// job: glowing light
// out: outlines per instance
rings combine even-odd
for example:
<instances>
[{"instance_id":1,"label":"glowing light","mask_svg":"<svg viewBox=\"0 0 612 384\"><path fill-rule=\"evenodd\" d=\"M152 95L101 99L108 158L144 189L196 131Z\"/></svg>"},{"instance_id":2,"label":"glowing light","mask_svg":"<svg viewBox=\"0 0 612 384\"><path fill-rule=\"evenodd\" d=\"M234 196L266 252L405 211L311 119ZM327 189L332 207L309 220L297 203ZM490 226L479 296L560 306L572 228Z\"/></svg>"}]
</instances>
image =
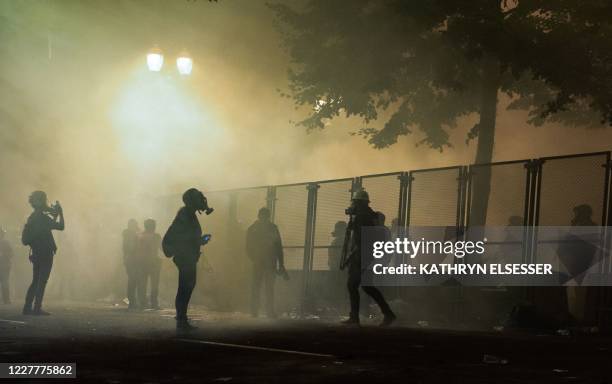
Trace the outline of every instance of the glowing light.
<instances>
[{"instance_id":1,"label":"glowing light","mask_svg":"<svg viewBox=\"0 0 612 384\"><path fill-rule=\"evenodd\" d=\"M176 62L178 70L181 75L190 75L192 71L193 63L192 59L186 55L181 55L181 56L177 58Z\"/></svg>"},{"instance_id":2,"label":"glowing light","mask_svg":"<svg viewBox=\"0 0 612 384\"><path fill-rule=\"evenodd\" d=\"M163 60L163 55L160 49L155 47L147 54L147 65L150 71L158 72L162 69L164 58Z\"/></svg>"}]
</instances>

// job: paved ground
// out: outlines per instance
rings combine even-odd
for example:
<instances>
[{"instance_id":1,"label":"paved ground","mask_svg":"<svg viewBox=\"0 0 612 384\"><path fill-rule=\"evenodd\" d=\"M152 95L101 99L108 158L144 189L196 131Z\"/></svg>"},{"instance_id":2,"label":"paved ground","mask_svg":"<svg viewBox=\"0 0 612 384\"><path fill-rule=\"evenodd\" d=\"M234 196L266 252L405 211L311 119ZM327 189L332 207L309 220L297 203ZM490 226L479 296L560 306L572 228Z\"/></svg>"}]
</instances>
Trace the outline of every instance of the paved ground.
<instances>
[{"instance_id":1,"label":"paved ground","mask_svg":"<svg viewBox=\"0 0 612 384\"><path fill-rule=\"evenodd\" d=\"M187 335L177 335L174 329L173 312L169 310L132 313L122 308L102 305L50 304L47 308L54 313L49 317L21 317L18 306L0 306L0 362L77 362L78 382L121 383L125 382L176 383L246 383L338 383L342 382L463 383L612 383L612 339L601 336L560 336L521 334L458 332L400 327L380 329L372 325L355 328L320 321L278 320L253 320L241 314L211 313L196 309L191 313L199 329Z\"/></svg>"}]
</instances>

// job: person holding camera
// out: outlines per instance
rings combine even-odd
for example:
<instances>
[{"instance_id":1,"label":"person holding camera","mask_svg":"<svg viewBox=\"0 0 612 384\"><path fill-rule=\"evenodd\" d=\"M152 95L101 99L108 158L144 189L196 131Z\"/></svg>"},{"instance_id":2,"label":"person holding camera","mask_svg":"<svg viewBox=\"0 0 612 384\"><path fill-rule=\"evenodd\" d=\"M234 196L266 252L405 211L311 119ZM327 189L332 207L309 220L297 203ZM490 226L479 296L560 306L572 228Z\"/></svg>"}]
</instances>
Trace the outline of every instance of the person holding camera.
<instances>
[{"instance_id":1,"label":"person holding camera","mask_svg":"<svg viewBox=\"0 0 612 384\"><path fill-rule=\"evenodd\" d=\"M351 311L348 319L342 322L346 324L360 325L359 313L360 307L360 299L359 288L361 284L362 272L362 229L365 227L375 227L380 225L380 216L369 207L370 202L368 193L362 189L355 193L351 205L345 212L351 216L348 227L350 235L343 250L343 260L341 265L341 269L348 268L348 277L347 286L350 298ZM380 308L384 316L381 326L387 326L394 322L396 318L381 292L375 286L361 286L364 292L370 296L377 304Z\"/></svg>"},{"instance_id":2,"label":"person holding camera","mask_svg":"<svg viewBox=\"0 0 612 384\"><path fill-rule=\"evenodd\" d=\"M208 205L207 200L203 193L195 188L191 188L184 193L182 198L184 205L178 212L163 238L162 247L164 254L168 257L172 257L179 273L178 287L175 299L177 330L185 331L197 328L188 323L187 310L191 296L196 283L197 270L196 266L201 256L200 247L208 243L210 235L202 235L202 230L196 212L205 211L207 215L214 211ZM210 267L206 261L207 267L210 271Z\"/></svg>"},{"instance_id":3,"label":"person holding camera","mask_svg":"<svg viewBox=\"0 0 612 384\"><path fill-rule=\"evenodd\" d=\"M24 227L22 234L22 243L30 248L30 260L33 266L33 277L32 282L27 291L23 313L25 315L47 315L51 314L41 309L45 288L51 272L53 260L57 247L51 230L64 230L65 225L62 206L57 201L53 206L48 206L46 193L42 191L34 191L29 198L29 202L33 209L32 213L29 217Z\"/></svg>"},{"instance_id":4,"label":"person holding camera","mask_svg":"<svg viewBox=\"0 0 612 384\"><path fill-rule=\"evenodd\" d=\"M271 213L268 208L264 207L258 211L258 219L247 229L246 246L247 255L253 264L253 269L251 293L251 315L257 318L259 310L261 285L263 284L267 317L272 319L277 317L274 309L274 289L275 275L280 274L283 278L288 279L288 275L285 269L281 237L277 226L271 222Z\"/></svg>"}]
</instances>

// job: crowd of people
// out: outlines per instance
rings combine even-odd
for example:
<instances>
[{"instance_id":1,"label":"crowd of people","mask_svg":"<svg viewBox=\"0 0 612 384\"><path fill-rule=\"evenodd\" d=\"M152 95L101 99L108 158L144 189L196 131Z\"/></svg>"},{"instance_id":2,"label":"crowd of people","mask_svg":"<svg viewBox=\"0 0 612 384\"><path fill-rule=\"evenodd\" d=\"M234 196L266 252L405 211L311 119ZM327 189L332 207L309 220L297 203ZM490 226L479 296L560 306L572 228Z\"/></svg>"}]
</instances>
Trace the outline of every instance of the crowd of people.
<instances>
[{"instance_id":1,"label":"crowd of people","mask_svg":"<svg viewBox=\"0 0 612 384\"><path fill-rule=\"evenodd\" d=\"M127 278L127 301L130 310L160 309L159 296L160 275L164 256L171 258L178 271L178 286L175 298L177 328L181 330L192 330L187 313L192 294L196 285L198 262L204 263L204 269L212 270L205 256L201 262L202 249L211 239L211 234L204 234L197 215L203 212L209 214L213 211L203 193L192 187L182 195L183 204L163 237L157 230L157 222L153 219L144 220L142 231L136 219L130 219L122 235L123 262ZM349 222L339 221L335 224L328 252L328 262L330 282L327 287L332 293L344 290L337 283L340 279L340 270L346 269L348 277L346 287L350 301L350 312L345 324L359 325L360 321L360 288L377 304L383 315L382 326L388 326L396 320L396 316L378 288L371 285L362 286L362 274L369 261L362 256L369 255L362 240L363 227L381 229L373 234L381 241L398 235L397 219L393 219L391 231L385 227L385 215L370 208L369 194L363 188L354 194L351 205L347 210ZM30 248L29 257L32 268L32 280L26 292L23 315L45 316L51 314L43 309L43 300L57 249L52 231L63 231L65 226L63 210L59 202L49 205L44 191L34 191L28 199L33 210L22 230L22 243ZM246 231L245 252L252 265L250 287L250 311L253 318L259 315L262 290L265 313L268 318L276 318L274 288L277 275L288 281L289 275L285 267L282 239L279 229L272 221L271 212L266 206L258 211L257 219ZM13 249L5 237L5 231L0 230L0 287L4 303L11 303L9 284ZM574 275L584 272L591 264L585 263L576 266L574 260L575 249L562 244L557 251L559 258ZM572 226L593 226L592 209L585 204L575 207ZM510 226L522 225L522 218L512 216L509 221Z\"/></svg>"},{"instance_id":2,"label":"crowd of people","mask_svg":"<svg viewBox=\"0 0 612 384\"><path fill-rule=\"evenodd\" d=\"M129 310L159 309L159 284L163 256L171 258L178 271L178 286L175 299L177 329L186 330L194 328L188 320L187 312L197 277L197 266L202 254L201 250L211 239L211 234L203 234L197 214L205 211L208 215L213 211L203 193L192 187L182 195L183 204L163 237L158 231L155 219L144 219L142 231L136 219L130 219L122 234L123 263L127 277L127 301ZM23 228L21 241L30 248L29 257L32 268L32 281L27 290L22 313L26 315L41 316L51 315L43 309L45 291L51 272L57 247L52 231L63 231L65 227L63 210L59 202L49 205L45 191L34 191L28 200L33 210ZM250 287L250 312L253 317L259 316L262 295L267 318L276 318L274 299L274 287L277 276L289 281L289 274L285 268L283 246L280 231L272 221L271 212L266 206L259 210L256 221L246 231L245 252L252 265ZM348 223L340 221L334 227L332 243L329 248L328 263L336 281L341 264L348 269L348 290L351 302L351 312L346 324L359 324L359 292L361 269L361 246L360 235L362 226L384 225L384 215L370 209L368 193L362 190L356 194L351 207L354 219ZM13 251L8 241L4 239L5 231L0 231L0 283L4 303L10 303L9 276ZM384 315L383 325L390 325L396 317L376 287L361 287L379 305ZM206 270L211 269L206 257L201 257ZM351 241L345 241L348 235Z\"/></svg>"}]
</instances>

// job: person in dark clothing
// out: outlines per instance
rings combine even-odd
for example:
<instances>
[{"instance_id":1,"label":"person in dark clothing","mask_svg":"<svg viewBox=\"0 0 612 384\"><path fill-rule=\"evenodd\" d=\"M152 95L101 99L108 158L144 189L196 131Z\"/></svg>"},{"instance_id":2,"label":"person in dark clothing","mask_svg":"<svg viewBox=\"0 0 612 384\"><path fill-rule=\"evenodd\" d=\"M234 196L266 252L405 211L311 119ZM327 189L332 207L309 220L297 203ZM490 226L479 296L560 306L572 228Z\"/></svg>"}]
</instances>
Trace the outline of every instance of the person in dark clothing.
<instances>
[{"instance_id":1,"label":"person in dark clothing","mask_svg":"<svg viewBox=\"0 0 612 384\"><path fill-rule=\"evenodd\" d=\"M58 201L51 207L48 206L46 193L42 191L34 191L29 198L29 202L34 210L27 220L22 233L22 243L30 247L30 256L29 258L33 265L33 277L32 282L26 293L25 304L23 310L23 315L48 315L50 314L42 309L42 304L45 288L52 268L54 256L57 250L57 247L52 234L51 230L64 230L65 225L64 222L63 210Z\"/></svg>"},{"instance_id":2,"label":"person in dark clothing","mask_svg":"<svg viewBox=\"0 0 612 384\"><path fill-rule=\"evenodd\" d=\"M129 303L129 309L135 310L144 307L145 303L145 287L143 287L144 277L144 268L142 259L138 253L139 228L136 219L130 219L127 224L127 228L122 231L122 242L123 258L127 276L127 295Z\"/></svg>"},{"instance_id":3,"label":"person in dark clothing","mask_svg":"<svg viewBox=\"0 0 612 384\"><path fill-rule=\"evenodd\" d=\"M253 264L253 269L251 293L251 313L253 317L257 317L259 309L261 285L264 285L264 290L266 313L269 318L276 318L276 314L274 308L274 280L277 273L288 276L284 266L284 261L281 237L277 226L270 221L271 217L270 210L264 207L259 210L258 215L258 219L248 228L246 242L246 250L249 258Z\"/></svg>"},{"instance_id":4,"label":"person in dark clothing","mask_svg":"<svg viewBox=\"0 0 612 384\"><path fill-rule=\"evenodd\" d=\"M335 223L333 232L331 232L332 240L328 250L328 259L329 277L327 287L324 288L327 290L327 297L332 305L343 299L344 293L343 289L344 285L344 274L340 271L340 267L342 256L342 249L346 235L347 223L344 221L339 221Z\"/></svg>"},{"instance_id":5,"label":"person in dark clothing","mask_svg":"<svg viewBox=\"0 0 612 384\"><path fill-rule=\"evenodd\" d=\"M195 188L191 188L184 193L182 199L185 205L179 209L175 218L164 236L162 243L164 254L168 257L173 257L173 261L177 267L179 274L178 290L175 299L177 330L189 330L197 328L188 323L187 311L190 299L196 283L197 270L196 266L201 256L200 247L208 243L211 235L202 235L202 230L196 212L206 211L207 214L213 211L208 206L207 200L203 193Z\"/></svg>"},{"instance_id":6,"label":"person in dark clothing","mask_svg":"<svg viewBox=\"0 0 612 384\"><path fill-rule=\"evenodd\" d=\"M328 267L330 271L335 271L339 268L341 260L341 256L342 248L344 241L346 233L347 223L344 221L339 221L335 223L333 233L331 231L332 241L328 250Z\"/></svg>"},{"instance_id":7,"label":"person in dark clothing","mask_svg":"<svg viewBox=\"0 0 612 384\"><path fill-rule=\"evenodd\" d=\"M144 281L145 293L148 280L150 287L149 303L152 309L160 309L158 301L159 282L161 267L161 260L159 257L159 251L161 247L161 236L155 232L156 228L156 222L152 219L147 219L144 223L144 231L140 236L138 242L138 249L139 257L142 261L144 265Z\"/></svg>"},{"instance_id":8,"label":"person in dark clothing","mask_svg":"<svg viewBox=\"0 0 612 384\"><path fill-rule=\"evenodd\" d=\"M347 286L350 298L351 307L351 311L348 319L342 322L345 324L352 324L359 325L360 321L359 317L360 303L360 299L359 288L361 284L362 270L362 229L365 227L376 227L379 223L379 216L369 206L369 196L365 190L360 190L355 193L352 202L351 211L355 218L349 222L349 228L351 236L350 243L347 253L346 267L348 267L348 277ZM394 314L380 291L374 286L362 286L363 291L371 297L376 302L384 316L381 326L388 326L397 318Z\"/></svg>"},{"instance_id":9,"label":"person in dark clothing","mask_svg":"<svg viewBox=\"0 0 612 384\"><path fill-rule=\"evenodd\" d=\"M10 280L11 260L13 256L12 248L9 243L5 238L5 230L2 228L0 228L0 284L2 293L3 303L6 304L11 304L10 295L10 287L9 289Z\"/></svg>"}]
</instances>

